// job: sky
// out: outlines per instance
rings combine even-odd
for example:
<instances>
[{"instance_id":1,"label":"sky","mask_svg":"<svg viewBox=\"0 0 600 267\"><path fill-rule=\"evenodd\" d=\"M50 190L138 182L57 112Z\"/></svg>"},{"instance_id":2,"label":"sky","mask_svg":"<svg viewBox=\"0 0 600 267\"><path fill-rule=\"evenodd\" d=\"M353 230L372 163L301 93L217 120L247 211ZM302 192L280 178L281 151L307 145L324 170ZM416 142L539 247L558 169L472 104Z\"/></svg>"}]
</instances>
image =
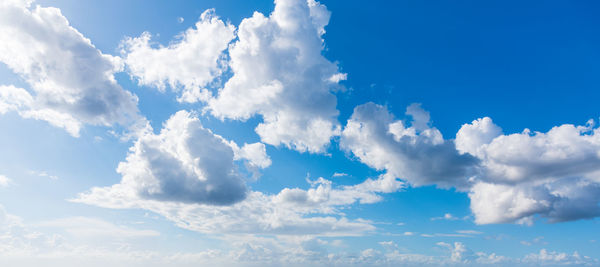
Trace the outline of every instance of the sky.
<instances>
[{"instance_id":1,"label":"sky","mask_svg":"<svg viewBox=\"0 0 600 267\"><path fill-rule=\"evenodd\" d=\"M0 266L334 266L600 266L600 127L600 75L600 34L599 3L592 1L465 1L461 2L284 0L126 1L9 0L0 2Z\"/></svg>"}]
</instances>

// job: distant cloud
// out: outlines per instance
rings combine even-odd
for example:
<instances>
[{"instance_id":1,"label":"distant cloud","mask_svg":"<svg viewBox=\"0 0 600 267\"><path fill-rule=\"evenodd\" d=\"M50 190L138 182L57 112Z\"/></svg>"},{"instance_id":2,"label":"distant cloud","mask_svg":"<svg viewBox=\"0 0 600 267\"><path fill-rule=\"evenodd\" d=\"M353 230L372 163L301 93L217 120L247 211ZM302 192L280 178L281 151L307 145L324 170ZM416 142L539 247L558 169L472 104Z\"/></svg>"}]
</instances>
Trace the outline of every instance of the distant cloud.
<instances>
[{"instance_id":1,"label":"distant cloud","mask_svg":"<svg viewBox=\"0 0 600 267\"><path fill-rule=\"evenodd\" d=\"M483 234L483 232L474 230L457 230L456 232L461 234L478 235Z\"/></svg>"},{"instance_id":2,"label":"distant cloud","mask_svg":"<svg viewBox=\"0 0 600 267\"><path fill-rule=\"evenodd\" d=\"M335 172L332 176L333 177L343 177L348 176L348 174L344 173Z\"/></svg>"},{"instance_id":3,"label":"distant cloud","mask_svg":"<svg viewBox=\"0 0 600 267\"><path fill-rule=\"evenodd\" d=\"M445 215L439 217L435 217L431 218L432 221L439 220L458 220L460 219L456 217L450 213L448 213L444 214Z\"/></svg>"},{"instance_id":4,"label":"distant cloud","mask_svg":"<svg viewBox=\"0 0 600 267\"><path fill-rule=\"evenodd\" d=\"M11 179L10 179L7 177L3 175L0 175L0 187L7 187L12 183Z\"/></svg>"},{"instance_id":5,"label":"distant cloud","mask_svg":"<svg viewBox=\"0 0 600 267\"><path fill-rule=\"evenodd\" d=\"M41 177L46 177L52 180L58 180L58 176L49 174L45 171L37 171L32 170L28 171L29 174L34 175Z\"/></svg>"},{"instance_id":6,"label":"distant cloud","mask_svg":"<svg viewBox=\"0 0 600 267\"><path fill-rule=\"evenodd\" d=\"M70 234L79 238L114 238L118 239L135 238L160 236L159 232L152 230L140 230L121 225L116 225L110 222L95 218L81 217L67 217L69 218L64 218L45 221L35 224L36 227L55 228L63 229Z\"/></svg>"}]
</instances>

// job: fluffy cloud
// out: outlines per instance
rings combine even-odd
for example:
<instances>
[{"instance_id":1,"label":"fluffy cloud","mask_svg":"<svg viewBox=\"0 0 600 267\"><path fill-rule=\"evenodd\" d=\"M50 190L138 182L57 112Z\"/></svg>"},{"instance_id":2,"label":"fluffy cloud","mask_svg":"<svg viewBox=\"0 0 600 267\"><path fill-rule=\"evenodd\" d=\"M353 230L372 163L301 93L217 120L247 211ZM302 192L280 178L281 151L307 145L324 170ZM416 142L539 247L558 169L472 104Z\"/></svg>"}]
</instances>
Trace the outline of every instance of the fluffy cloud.
<instances>
[{"instance_id":1,"label":"fluffy cloud","mask_svg":"<svg viewBox=\"0 0 600 267\"><path fill-rule=\"evenodd\" d=\"M532 223L533 215L538 214L554 222L596 217L600 215L600 153L600 129L593 127L593 120L585 126L563 125L554 127L546 133L537 132L533 133L527 129L520 133L503 135L500 128L487 117L462 126L456 137L457 149L463 153L471 154L481 159L480 172L476 184L470 189L471 206L477 223L500 223L516 221L528 224Z\"/></svg>"},{"instance_id":2,"label":"fluffy cloud","mask_svg":"<svg viewBox=\"0 0 600 267\"><path fill-rule=\"evenodd\" d=\"M238 160L243 159L247 160L250 166L258 168L265 168L271 165L271 160L267 154L265 145L261 143L244 144L241 148L234 142L230 140L230 145L234 152L234 160Z\"/></svg>"},{"instance_id":3,"label":"fluffy cloud","mask_svg":"<svg viewBox=\"0 0 600 267\"><path fill-rule=\"evenodd\" d=\"M227 25L214 15L214 10L210 9L203 13L194 28L188 29L179 36L180 39L166 47L162 46L154 48L150 42L151 36L147 31L139 37L126 39L123 43L123 49L122 53L129 72L132 76L136 77L140 85L147 85L156 87L161 90L165 89L167 85L176 91L181 91L178 101L195 102L202 100L206 100L210 97L210 93L206 88L215 78L222 74L223 68L221 62L222 54L234 36L235 28L231 25Z\"/></svg>"},{"instance_id":4,"label":"fluffy cloud","mask_svg":"<svg viewBox=\"0 0 600 267\"><path fill-rule=\"evenodd\" d=\"M158 200L219 205L227 205L240 201L245 198L247 190L243 176L238 172L234 163L234 152L228 141L204 128L196 117L185 111L179 111L166 121L162 130L157 134L150 132L140 136L133 146L125 161L120 163L117 170L123 177L121 183L113 186L110 190L115 191L135 197Z\"/></svg>"},{"instance_id":5,"label":"fluffy cloud","mask_svg":"<svg viewBox=\"0 0 600 267\"><path fill-rule=\"evenodd\" d=\"M494 124L490 118L482 118L462 126L454 140L443 138L439 130L430 126L430 114L414 104L408 107L406 114L412 117L409 125L404 121L396 120L383 106L367 103L356 108L343 131L340 142L341 147L350 152L362 162L378 170L384 171L385 185L392 192L401 182L398 178L415 186L434 184L445 188L454 187L461 191L468 192L476 222L481 224L514 222L531 224L535 215L540 215L554 222L596 217L600 214L600 128L593 128L593 120L584 126L564 125L555 127L546 133L532 133L527 129L521 133L504 135L501 128Z\"/></svg>"},{"instance_id":6,"label":"fluffy cloud","mask_svg":"<svg viewBox=\"0 0 600 267\"><path fill-rule=\"evenodd\" d=\"M80 195L76 201L111 208L141 208L161 214L181 227L205 233L248 233L283 234L358 235L375 229L369 222L361 220L349 220L336 211L335 206L348 205L358 201L365 203L371 203L379 200L378 191L359 185L332 189L331 182L321 178L311 184L314 188L308 190L294 189L284 189L279 195L270 195L247 190L246 178L239 170L234 160L245 160L250 167L261 168L270 165L270 160L266 154L264 145L260 143L246 144L240 148L234 143L214 134L210 130L203 128L199 120L187 111L180 111L167 120L159 134L155 134L150 131L140 137L131 148L126 160L120 163L117 170L122 176L121 182L109 187L97 187L86 193ZM312 213L322 213L324 216L304 216Z\"/></svg>"},{"instance_id":7,"label":"fluffy cloud","mask_svg":"<svg viewBox=\"0 0 600 267\"><path fill-rule=\"evenodd\" d=\"M61 13L59 9L39 7L30 8L30 1L3 1L0 5L0 61L22 77L31 85L31 92L7 85L0 88L0 112L16 109L24 117L44 120L56 126L64 128L74 136L78 136L83 123L108 126L114 124L129 125L139 120L137 105L137 97L120 87L113 78L113 73L120 68L119 59L102 53L92 45L91 41L69 25L68 21Z\"/></svg>"},{"instance_id":8,"label":"fluffy cloud","mask_svg":"<svg viewBox=\"0 0 600 267\"><path fill-rule=\"evenodd\" d=\"M322 37L330 15L325 6L311 0L277 0L275 4L275 10L267 17L257 12L250 18L244 19L238 28L238 40L229 47L229 65L233 74L216 96L209 101L207 108L215 117L245 120L256 115L261 115L264 121L255 128L263 142L276 146L283 145L302 152L306 151L314 153L324 152L332 137L339 134L339 125L337 121L336 97L331 92L339 87L338 82L345 79L345 74L339 73L337 65L327 60L321 53L325 44Z\"/></svg>"},{"instance_id":9,"label":"fluffy cloud","mask_svg":"<svg viewBox=\"0 0 600 267\"><path fill-rule=\"evenodd\" d=\"M414 104L407 108L407 115L412 116L412 121L408 122L394 119L393 115L389 113L385 107L371 103L356 107L341 135L340 145L344 149L351 152L362 162L378 170L385 170L386 183L381 185L392 191L396 190L402 182L396 179L400 178L416 186L434 184L445 188L454 187L461 189L468 188L468 178L474 174L474 168L478 161L472 155L462 155L456 150L452 140L444 140L441 133L438 129L429 126L429 113Z\"/></svg>"}]
</instances>

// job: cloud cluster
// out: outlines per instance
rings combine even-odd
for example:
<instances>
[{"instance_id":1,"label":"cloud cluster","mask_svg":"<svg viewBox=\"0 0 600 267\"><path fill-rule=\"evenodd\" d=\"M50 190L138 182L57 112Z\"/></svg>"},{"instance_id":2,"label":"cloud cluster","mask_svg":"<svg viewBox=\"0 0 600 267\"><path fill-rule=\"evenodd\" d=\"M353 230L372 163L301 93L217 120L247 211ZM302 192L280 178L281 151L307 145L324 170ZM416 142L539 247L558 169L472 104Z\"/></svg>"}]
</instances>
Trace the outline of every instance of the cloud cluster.
<instances>
[{"instance_id":1,"label":"cloud cluster","mask_svg":"<svg viewBox=\"0 0 600 267\"><path fill-rule=\"evenodd\" d=\"M12 86L1 86L0 91L0 114L10 110L17 110L22 117L47 121L53 125L66 129L72 136L78 136L83 123L107 126L117 123L126 127L140 121L137 105L137 97L119 86L112 75L122 67L118 58L104 54L94 47L90 40L86 38L69 24L68 20L62 15L59 9L36 6L31 9L29 1L3 1L0 5L0 60L21 77L31 86L30 91Z\"/></svg>"},{"instance_id":2,"label":"cloud cluster","mask_svg":"<svg viewBox=\"0 0 600 267\"><path fill-rule=\"evenodd\" d=\"M430 125L429 113L414 104L408 107L406 114L413 118L409 123L395 119L383 106L367 103L356 108L343 131L340 142L342 148L350 152L362 162L378 170L382 170L390 188L403 181L415 186L432 184L446 188L451 187L468 192L476 222L482 224L516 222L530 224L536 214L555 222L597 217L600 214L600 128L593 128L593 120L584 126L565 125L557 126L545 133L526 131L516 134L504 135L501 128L493 123L490 118L482 118L462 126L454 140L444 139L439 131Z\"/></svg>"},{"instance_id":3,"label":"cloud cluster","mask_svg":"<svg viewBox=\"0 0 600 267\"><path fill-rule=\"evenodd\" d=\"M178 97L178 101L189 102L206 101L212 95L206 88L214 79L222 74L224 67L222 63L223 52L234 37L235 26L226 24L215 15L214 10L210 9L202 13L199 21L195 24L195 28L191 28L182 33L177 41L166 46L153 47L150 33L146 32L139 37L126 39L122 44L124 60L130 74L137 79L140 85L152 86L164 91L167 85L172 89L181 93Z\"/></svg>"},{"instance_id":4,"label":"cloud cluster","mask_svg":"<svg viewBox=\"0 0 600 267\"><path fill-rule=\"evenodd\" d=\"M332 93L339 81L345 79L345 74L339 73L337 65L326 59L322 54L324 43L322 36L329 20L330 14L326 7L314 1L296 0L277 0L273 12L267 17L256 11L252 17L244 19L239 26L237 35L238 39L228 50L230 58L229 65L233 75L219 91L217 96L209 100L207 108L215 117L244 120L256 115L261 115L264 121L255 128L263 142L274 146L283 145L302 152L306 151L314 153L324 152L332 137L339 134L339 124L337 120L336 98Z\"/></svg>"},{"instance_id":5,"label":"cloud cluster","mask_svg":"<svg viewBox=\"0 0 600 267\"><path fill-rule=\"evenodd\" d=\"M256 11L252 17L244 19L235 33L235 26L223 23L210 9L204 12L195 26L182 33L177 40L167 46L152 47L150 33L144 33L139 37L126 39L122 44L124 61L130 74L142 85L149 85L164 90L167 85L176 91L182 91L177 100L187 102L206 102L205 110L219 119L246 120L254 116L261 116L264 121L255 128L262 142L276 146L282 145L303 152L324 153L332 137L339 135L340 127L337 119L336 98L332 92L340 88L339 82L346 79L346 74L340 73L336 64L326 59L322 54L324 47L323 35L331 14L326 7L312 0L278 0L272 13L268 17ZM209 89L220 87L224 72L231 76L214 95ZM229 44L236 37L236 41Z\"/></svg>"},{"instance_id":6,"label":"cloud cluster","mask_svg":"<svg viewBox=\"0 0 600 267\"><path fill-rule=\"evenodd\" d=\"M138 139L131 148L126 160L120 163L116 171L122 175L121 182L109 187L95 187L89 192L81 194L75 201L110 208L141 208L161 214L181 227L205 233L242 233L340 235L358 235L375 229L368 221L347 219L336 210L336 206L349 205L355 202L371 203L379 200L378 190L360 185L332 188L331 181L321 178L311 183L313 188L308 190L294 189L285 189L277 195L269 195L248 190L246 183L247 178L239 171L235 161L244 159L251 168L263 168L269 166L271 162L265 151L264 143L246 144L242 147L215 134L202 126L198 118L186 111L179 111L166 121L160 133L147 132ZM320 212L323 216L304 216Z\"/></svg>"},{"instance_id":7,"label":"cloud cluster","mask_svg":"<svg viewBox=\"0 0 600 267\"><path fill-rule=\"evenodd\" d=\"M554 222L596 217L600 215L600 134L600 128L593 128L593 120L584 126L564 125L554 127L546 133L537 132L533 133L527 129L520 133L505 135L501 133L501 129L493 123L491 119L486 117L462 126L456 137L457 149L464 153L468 153L481 159L481 172L476 183L470 190L471 206L478 223L501 223L519 220L523 223L531 223L532 215L539 214Z\"/></svg>"},{"instance_id":8,"label":"cloud cluster","mask_svg":"<svg viewBox=\"0 0 600 267\"><path fill-rule=\"evenodd\" d=\"M388 192L395 191L402 182L396 179L400 178L416 186L434 184L445 188L454 187L464 190L468 185L468 178L474 174L474 168L479 160L469 155L462 155L456 150L452 140L445 140L439 130L429 126L430 122L429 113L422 109L420 105L414 104L408 107L406 114L412 117L412 121L395 120L384 106L368 103L355 108L342 133L340 143L341 148L350 152L362 162L377 170L385 170L384 176L388 177L385 186Z\"/></svg>"}]
</instances>

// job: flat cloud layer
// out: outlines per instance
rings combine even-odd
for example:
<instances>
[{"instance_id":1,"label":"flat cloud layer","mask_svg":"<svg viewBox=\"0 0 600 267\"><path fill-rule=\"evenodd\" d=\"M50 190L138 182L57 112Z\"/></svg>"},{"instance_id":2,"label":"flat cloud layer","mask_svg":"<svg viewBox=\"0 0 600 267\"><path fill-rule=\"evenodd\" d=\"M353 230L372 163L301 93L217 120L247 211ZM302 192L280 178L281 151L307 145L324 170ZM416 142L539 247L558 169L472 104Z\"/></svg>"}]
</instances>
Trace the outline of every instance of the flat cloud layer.
<instances>
[{"instance_id":1,"label":"flat cloud layer","mask_svg":"<svg viewBox=\"0 0 600 267\"><path fill-rule=\"evenodd\" d=\"M56 126L64 128L73 136L78 136L83 123L108 126L117 123L126 126L136 123L140 118L137 107L137 97L119 86L112 75L120 68L119 59L102 53L92 45L91 41L69 25L68 21L61 13L59 9L39 7L30 8L28 1L3 1L0 5L0 62L5 63L8 67L27 81L31 87L31 91L8 86L3 87L2 91L9 91L0 95L0 113L9 109L18 110L21 116L47 121Z\"/></svg>"}]
</instances>

